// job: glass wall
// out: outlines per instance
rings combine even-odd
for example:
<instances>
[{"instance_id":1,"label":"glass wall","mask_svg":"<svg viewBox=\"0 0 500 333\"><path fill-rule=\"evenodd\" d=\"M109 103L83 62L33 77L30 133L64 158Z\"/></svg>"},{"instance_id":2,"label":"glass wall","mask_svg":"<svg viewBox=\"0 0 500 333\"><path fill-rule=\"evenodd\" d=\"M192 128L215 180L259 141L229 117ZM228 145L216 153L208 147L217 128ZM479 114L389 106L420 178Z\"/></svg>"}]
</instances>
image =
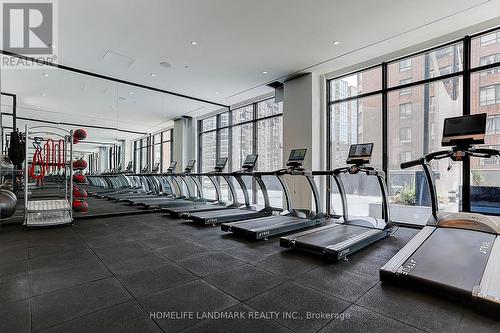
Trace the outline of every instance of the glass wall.
<instances>
[{"instance_id":1,"label":"glass wall","mask_svg":"<svg viewBox=\"0 0 500 333\"><path fill-rule=\"evenodd\" d=\"M170 164L173 148L173 129L169 129L159 133L134 141L134 159L135 171L139 172L146 167L151 171L157 164L159 167L159 172L165 172Z\"/></svg>"},{"instance_id":2,"label":"glass wall","mask_svg":"<svg viewBox=\"0 0 500 333\"><path fill-rule=\"evenodd\" d=\"M472 114L481 113L487 113L487 130L484 147L500 149L500 30L476 37L471 40L471 66L475 69L481 66L489 65L493 67L475 72L471 76L471 97L470 106ZM470 192L471 210L488 214L500 214L500 206L499 202L500 194L500 159L482 159L472 158L470 165L470 177L471 187Z\"/></svg>"},{"instance_id":3,"label":"glass wall","mask_svg":"<svg viewBox=\"0 0 500 333\"><path fill-rule=\"evenodd\" d=\"M412 224L425 224L430 214L429 193L422 169L418 167L402 170L399 164L419 157L429 152L442 149L441 140L444 118L471 113L488 113L486 146L500 148L500 46L499 31L494 31L452 43L351 74L329 80L329 161L331 169L344 165L349 147L352 143L375 142L371 164L386 171L391 207L391 217L394 221ZM498 200L500 193L500 163L498 159L484 160L472 159L470 163L470 173L466 174L462 163L451 163L447 160L436 161L432 164L438 195L439 209L443 211L460 211L465 202L471 201L471 211L500 214L500 204ZM350 203L350 213L361 213L379 216L381 198L371 186L358 179L346 185ZM331 209L338 213L342 211L334 185L331 195ZM470 198L463 198L463 177L470 178ZM470 86L470 107L464 101L464 89ZM470 55L464 55L464 44L470 48ZM383 119L387 121L384 135ZM464 64L464 59L470 59L469 63Z\"/></svg>"},{"instance_id":4,"label":"glass wall","mask_svg":"<svg viewBox=\"0 0 500 333\"><path fill-rule=\"evenodd\" d=\"M248 105L201 120L199 126L200 131L199 136L199 170L203 172L212 171L217 157L228 157L228 170L234 171L239 170L246 156L254 153L259 154L256 170L276 170L282 166L282 118L283 108L282 103L277 103L271 98ZM278 183L271 180L267 184L273 203L280 208L282 204L281 190ZM252 179L244 180L252 193L253 202L256 203L261 196L257 191L256 186ZM221 184L224 197L228 198L227 189ZM207 181L203 181L204 186L210 186ZM240 200L243 196L237 195Z\"/></svg>"}]
</instances>

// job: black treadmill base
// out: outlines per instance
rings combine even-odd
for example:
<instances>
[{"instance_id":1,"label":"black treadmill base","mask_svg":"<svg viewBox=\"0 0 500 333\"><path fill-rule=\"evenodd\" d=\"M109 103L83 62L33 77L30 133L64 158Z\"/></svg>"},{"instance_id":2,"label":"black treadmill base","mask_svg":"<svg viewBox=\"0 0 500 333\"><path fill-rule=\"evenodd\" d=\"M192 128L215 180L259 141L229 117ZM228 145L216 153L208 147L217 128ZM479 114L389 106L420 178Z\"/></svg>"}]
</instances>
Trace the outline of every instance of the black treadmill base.
<instances>
[{"instance_id":1,"label":"black treadmill base","mask_svg":"<svg viewBox=\"0 0 500 333\"><path fill-rule=\"evenodd\" d=\"M417 283L411 279L402 279L390 274L383 274L380 272L380 278L382 282L382 286L386 285L396 287L401 287L406 289L424 293L433 296L473 309L482 315L486 315L491 317L496 320L498 320L498 316L500 309L500 304L483 300L479 300L473 297L471 293L465 293L452 288L444 288L431 284L419 282Z\"/></svg>"}]
</instances>

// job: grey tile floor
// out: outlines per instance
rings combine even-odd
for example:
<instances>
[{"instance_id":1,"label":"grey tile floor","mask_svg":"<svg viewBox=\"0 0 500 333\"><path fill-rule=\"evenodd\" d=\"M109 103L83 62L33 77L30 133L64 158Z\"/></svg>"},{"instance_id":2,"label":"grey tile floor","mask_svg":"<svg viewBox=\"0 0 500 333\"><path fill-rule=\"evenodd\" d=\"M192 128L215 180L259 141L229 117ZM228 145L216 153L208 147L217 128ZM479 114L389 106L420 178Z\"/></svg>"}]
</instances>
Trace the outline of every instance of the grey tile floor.
<instances>
[{"instance_id":1,"label":"grey tile floor","mask_svg":"<svg viewBox=\"0 0 500 333\"><path fill-rule=\"evenodd\" d=\"M380 284L377 270L415 234L416 230L400 228L396 234L354 255L347 261L331 264L316 257L280 248L277 239L260 242L250 242L222 233L218 227L202 228L156 214L82 220L73 227L22 232L19 227L4 227L0 233L0 332L172 332L185 330L192 332L380 332L500 332L500 322L481 315L461 305L428 294ZM197 316L220 311L233 314L242 312L246 318L202 319ZM150 313L172 311L182 318L151 318ZM340 314L340 318L308 318L307 313ZM249 318L250 313L257 315L267 311L269 318ZM182 312L194 312L194 318L182 317Z\"/></svg>"}]
</instances>

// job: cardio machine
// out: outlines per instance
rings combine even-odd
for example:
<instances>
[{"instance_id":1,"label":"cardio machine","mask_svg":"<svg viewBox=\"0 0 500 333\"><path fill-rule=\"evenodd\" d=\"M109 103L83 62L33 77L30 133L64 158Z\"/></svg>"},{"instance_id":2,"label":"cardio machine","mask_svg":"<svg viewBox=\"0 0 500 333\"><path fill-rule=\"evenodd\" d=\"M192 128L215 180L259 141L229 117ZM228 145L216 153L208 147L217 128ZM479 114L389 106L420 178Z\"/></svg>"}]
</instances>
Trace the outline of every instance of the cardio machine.
<instances>
[{"instance_id":1,"label":"cardio machine","mask_svg":"<svg viewBox=\"0 0 500 333\"><path fill-rule=\"evenodd\" d=\"M486 125L486 113L445 119L442 146L451 146L451 149L430 153L418 159L400 164L402 169L422 165L429 187L432 213L425 227L391 259L379 270L382 282L404 284L431 290L452 298L467 301L473 300L482 305L500 305L500 241L498 236L500 232L500 218L467 212L439 212L437 194L430 164L433 160L448 159L455 161L462 161L470 157L489 158L500 156L500 151L493 149L475 148L473 144L484 144Z\"/></svg>"},{"instance_id":2,"label":"cardio machine","mask_svg":"<svg viewBox=\"0 0 500 333\"><path fill-rule=\"evenodd\" d=\"M281 246L320 254L333 261L338 261L355 252L389 235L392 225L389 214L387 191L384 171L365 165L370 162L373 147L373 143L351 145L347 161L351 166L339 168L332 171L321 171L313 173L319 175L329 175L333 177L338 187L343 209L343 217L333 223L313 229L279 238ZM349 216L346 193L341 177L342 173L352 175L363 174L376 177L381 190L382 202L382 218L376 218L368 216L359 217Z\"/></svg>"},{"instance_id":3,"label":"cardio machine","mask_svg":"<svg viewBox=\"0 0 500 333\"><path fill-rule=\"evenodd\" d=\"M248 192L246 185L242 179L242 175L250 175L254 168L258 157L258 154L247 155L247 156L239 171L228 173L222 173L227 159L224 161L224 165L217 164L213 173L211 174L207 174L208 177L215 176L220 176L224 178L229 188L233 202L230 204L224 202L220 200L221 195L218 183L216 184L215 189L217 193L218 200L214 202L194 202L188 205L176 207L165 208L161 210L173 217L186 217L193 213L238 208L243 205L237 201L237 194L233 184L230 179L231 176L236 179L242 190L245 200L245 205L249 205L249 199Z\"/></svg>"},{"instance_id":4,"label":"cardio machine","mask_svg":"<svg viewBox=\"0 0 500 333\"><path fill-rule=\"evenodd\" d=\"M288 160L286 169L282 169L272 172L261 172L260 175L271 175L276 176L283 190L287 206L287 210L283 212L279 215L256 218L242 221L229 222L221 224L221 230L247 237L253 240L266 239L270 237L290 232L315 226L324 223L325 217L322 212L319 192L313 177L312 172L301 167L306 154L307 149L293 149ZM305 177L312 190L316 211L312 211L293 208L292 197L285 180L283 179L283 175L300 176Z\"/></svg>"}]
</instances>

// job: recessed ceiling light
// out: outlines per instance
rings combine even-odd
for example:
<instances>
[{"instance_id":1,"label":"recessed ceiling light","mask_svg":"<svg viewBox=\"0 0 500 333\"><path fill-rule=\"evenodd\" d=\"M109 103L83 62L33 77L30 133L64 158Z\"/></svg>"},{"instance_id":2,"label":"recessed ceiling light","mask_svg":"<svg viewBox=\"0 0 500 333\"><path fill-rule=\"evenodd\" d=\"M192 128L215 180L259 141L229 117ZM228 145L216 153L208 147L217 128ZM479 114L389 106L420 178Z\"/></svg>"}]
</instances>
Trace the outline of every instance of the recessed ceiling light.
<instances>
[{"instance_id":1,"label":"recessed ceiling light","mask_svg":"<svg viewBox=\"0 0 500 333\"><path fill-rule=\"evenodd\" d=\"M46 73L41 74L45 77L46 77L50 76Z\"/></svg>"},{"instance_id":2,"label":"recessed ceiling light","mask_svg":"<svg viewBox=\"0 0 500 333\"><path fill-rule=\"evenodd\" d=\"M216 93L215 91L215 94L219 94L218 90Z\"/></svg>"},{"instance_id":3,"label":"recessed ceiling light","mask_svg":"<svg viewBox=\"0 0 500 333\"><path fill-rule=\"evenodd\" d=\"M263 73L264 75L269 73L266 71L262 71L262 75Z\"/></svg>"},{"instance_id":4,"label":"recessed ceiling light","mask_svg":"<svg viewBox=\"0 0 500 333\"><path fill-rule=\"evenodd\" d=\"M158 75L154 73L151 73L150 75L151 77L155 77Z\"/></svg>"},{"instance_id":5,"label":"recessed ceiling light","mask_svg":"<svg viewBox=\"0 0 500 333\"><path fill-rule=\"evenodd\" d=\"M333 45L338 45L341 43L338 41L333 41Z\"/></svg>"},{"instance_id":6,"label":"recessed ceiling light","mask_svg":"<svg viewBox=\"0 0 500 333\"><path fill-rule=\"evenodd\" d=\"M38 106L35 108L39 109L42 107Z\"/></svg>"},{"instance_id":7,"label":"recessed ceiling light","mask_svg":"<svg viewBox=\"0 0 500 333\"><path fill-rule=\"evenodd\" d=\"M40 93L42 94L40 95L45 97L47 94L45 93Z\"/></svg>"},{"instance_id":8,"label":"recessed ceiling light","mask_svg":"<svg viewBox=\"0 0 500 333\"><path fill-rule=\"evenodd\" d=\"M194 46L198 45L198 42L194 41L191 41L190 44Z\"/></svg>"},{"instance_id":9,"label":"recessed ceiling light","mask_svg":"<svg viewBox=\"0 0 500 333\"><path fill-rule=\"evenodd\" d=\"M133 95L135 93L131 91L128 92L129 95Z\"/></svg>"},{"instance_id":10,"label":"recessed ceiling light","mask_svg":"<svg viewBox=\"0 0 500 333\"><path fill-rule=\"evenodd\" d=\"M162 61L161 63L160 61L160 64L162 67L169 68L171 67L171 64L170 63L166 61Z\"/></svg>"}]
</instances>

